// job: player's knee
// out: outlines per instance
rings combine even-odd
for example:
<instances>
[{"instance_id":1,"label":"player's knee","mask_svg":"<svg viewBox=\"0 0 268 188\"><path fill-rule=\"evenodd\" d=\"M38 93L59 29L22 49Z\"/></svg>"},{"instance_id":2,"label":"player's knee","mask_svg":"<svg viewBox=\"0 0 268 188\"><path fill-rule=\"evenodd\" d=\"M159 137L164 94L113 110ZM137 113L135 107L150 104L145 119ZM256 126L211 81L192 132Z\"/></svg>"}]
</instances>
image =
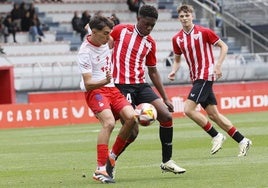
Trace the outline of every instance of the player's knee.
<instances>
[{"instance_id":1,"label":"player's knee","mask_svg":"<svg viewBox=\"0 0 268 188\"><path fill-rule=\"evenodd\" d=\"M115 121L110 121L108 120L103 123L103 128L111 131L114 129L115 125Z\"/></svg>"},{"instance_id":2,"label":"player's knee","mask_svg":"<svg viewBox=\"0 0 268 188\"><path fill-rule=\"evenodd\" d=\"M184 112L186 116L190 118L194 117L195 113L196 115L196 110L194 109L188 108L186 105L184 108Z\"/></svg>"},{"instance_id":3,"label":"player's knee","mask_svg":"<svg viewBox=\"0 0 268 188\"><path fill-rule=\"evenodd\" d=\"M168 110L167 108L165 111L158 111L157 114L157 120L160 122L165 122L172 121L172 115Z\"/></svg>"},{"instance_id":4,"label":"player's knee","mask_svg":"<svg viewBox=\"0 0 268 188\"><path fill-rule=\"evenodd\" d=\"M133 127L137 124L137 121L135 117L136 116L130 115L125 118L127 119L123 119L125 120L120 122L124 122L122 123L130 126Z\"/></svg>"},{"instance_id":5,"label":"player's knee","mask_svg":"<svg viewBox=\"0 0 268 188\"><path fill-rule=\"evenodd\" d=\"M172 116L170 112L166 113L166 115L161 116L156 120L158 120L161 127L172 127L173 125L173 120Z\"/></svg>"},{"instance_id":6,"label":"player's knee","mask_svg":"<svg viewBox=\"0 0 268 188\"><path fill-rule=\"evenodd\" d=\"M209 118L210 119L215 122L216 120L217 122L220 118L219 114L213 113L209 113L207 114Z\"/></svg>"},{"instance_id":7,"label":"player's knee","mask_svg":"<svg viewBox=\"0 0 268 188\"><path fill-rule=\"evenodd\" d=\"M185 115L190 116L192 111L192 110L185 105L184 107L184 111Z\"/></svg>"}]
</instances>

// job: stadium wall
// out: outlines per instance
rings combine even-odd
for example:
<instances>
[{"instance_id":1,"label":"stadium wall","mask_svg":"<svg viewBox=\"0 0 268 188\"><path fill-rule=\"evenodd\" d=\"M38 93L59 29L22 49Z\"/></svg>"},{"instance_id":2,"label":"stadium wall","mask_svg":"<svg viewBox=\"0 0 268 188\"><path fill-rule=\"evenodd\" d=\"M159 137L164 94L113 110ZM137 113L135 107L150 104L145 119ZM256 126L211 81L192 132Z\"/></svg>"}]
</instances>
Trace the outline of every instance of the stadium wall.
<instances>
[{"instance_id":1,"label":"stadium wall","mask_svg":"<svg viewBox=\"0 0 268 188\"><path fill-rule=\"evenodd\" d=\"M87 106L84 99L84 93L80 91L70 91L66 92L46 92L28 93L29 103L27 104L10 104L0 105L0 129L11 128L36 127L49 126L74 125L77 124L89 124L98 122L91 110ZM215 83L214 88L215 93L218 100L218 108L221 113L226 114L259 111L268 111L268 81L262 81L260 82L250 82L228 83ZM190 85L178 86L166 86L167 93L174 106L174 110L173 117L184 117L183 109L184 105L184 102L191 87ZM200 107L197 109L202 111Z\"/></svg>"}]
</instances>

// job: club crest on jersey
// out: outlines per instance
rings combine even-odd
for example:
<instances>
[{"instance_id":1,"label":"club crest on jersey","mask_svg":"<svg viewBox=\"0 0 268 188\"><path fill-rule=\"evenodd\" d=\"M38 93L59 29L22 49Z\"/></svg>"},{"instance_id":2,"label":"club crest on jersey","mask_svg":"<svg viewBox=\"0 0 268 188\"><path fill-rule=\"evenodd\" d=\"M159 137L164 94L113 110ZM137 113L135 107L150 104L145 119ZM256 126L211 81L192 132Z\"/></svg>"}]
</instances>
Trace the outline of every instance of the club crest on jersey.
<instances>
[{"instance_id":1,"label":"club crest on jersey","mask_svg":"<svg viewBox=\"0 0 268 188\"><path fill-rule=\"evenodd\" d=\"M199 38L200 34L200 33L196 34L193 34L193 38L196 40Z\"/></svg>"},{"instance_id":2,"label":"club crest on jersey","mask_svg":"<svg viewBox=\"0 0 268 188\"><path fill-rule=\"evenodd\" d=\"M126 34L130 35L134 32L132 32L128 30L127 29Z\"/></svg>"},{"instance_id":3,"label":"club crest on jersey","mask_svg":"<svg viewBox=\"0 0 268 188\"><path fill-rule=\"evenodd\" d=\"M152 44L150 42L146 41L145 44L145 46L149 49L153 48L152 47Z\"/></svg>"},{"instance_id":4,"label":"club crest on jersey","mask_svg":"<svg viewBox=\"0 0 268 188\"><path fill-rule=\"evenodd\" d=\"M183 41L183 39L177 38L177 43L182 43Z\"/></svg>"}]
</instances>

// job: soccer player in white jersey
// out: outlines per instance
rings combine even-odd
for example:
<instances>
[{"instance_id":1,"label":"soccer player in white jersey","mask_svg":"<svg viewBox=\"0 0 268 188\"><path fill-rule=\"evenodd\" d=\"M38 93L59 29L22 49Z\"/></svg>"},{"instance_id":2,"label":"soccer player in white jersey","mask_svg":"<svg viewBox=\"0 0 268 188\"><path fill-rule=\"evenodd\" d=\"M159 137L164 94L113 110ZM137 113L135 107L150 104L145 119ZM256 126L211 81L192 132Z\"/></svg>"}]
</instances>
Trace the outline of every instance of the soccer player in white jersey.
<instances>
[{"instance_id":1,"label":"soccer player in white jersey","mask_svg":"<svg viewBox=\"0 0 268 188\"><path fill-rule=\"evenodd\" d=\"M84 42L82 43L77 56L78 62L82 77L81 84L80 83L81 89L85 90L85 98L89 107L94 113L99 120L102 126L97 139L97 168L93 175L93 178L103 183L114 183L114 178L108 175L106 169L107 165L114 165L115 159L125 146L127 138L129 138L133 128L136 124L135 112L132 106L114 85L111 71L111 52L108 45L110 34L113 24L109 19L101 16L95 16L90 20L89 25L91 29L91 34L87 36ZM109 159L108 150L109 140L117 119L120 119L125 123L121 128L110 153L111 160Z\"/></svg>"},{"instance_id":2,"label":"soccer player in white jersey","mask_svg":"<svg viewBox=\"0 0 268 188\"><path fill-rule=\"evenodd\" d=\"M160 125L159 130L159 134L162 147L162 162L160 166L163 172L171 172L177 174L186 172L186 170L177 165L172 159L173 121L171 112L173 112L173 106L168 97L164 89L161 78L156 66L156 45L155 41L150 34L154 27L158 18L158 11L154 6L148 5L143 5L139 10L137 18L137 22L135 25L123 24L116 25L111 32L111 36L113 40L113 61L114 67L113 76L115 80L115 84L119 89L134 106L144 103L150 103L155 106L158 115L157 119ZM162 99L157 95L145 79L146 68L147 66L149 76ZM137 128L128 141L128 145L135 139L138 133L138 126Z\"/></svg>"},{"instance_id":3,"label":"soccer player in white jersey","mask_svg":"<svg viewBox=\"0 0 268 188\"><path fill-rule=\"evenodd\" d=\"M213 82L222 77L222 72L221 67L227 53L228 47L211 29L193 24L194 15L194 8L190 5L183 5L178 8L178 16L180 23L181 21L182 28L172 39L174 55L174 61L172 70L168 76L169 80L174 80L176 72L179 70L181 62L181 55L183 54L189 67L190 77L193 83L193 86L188 96L188 98L185 102L184 112L190 118L212 137L212 145L211 154L215 154L221 148L223 143L226 138L223 134L218 132L204 115L196 110L197 105L200 104L206 112L209 118L213 121L239 144L239 152L238 156L245 156L252 143L249 139L244 137L233 125L227 118L220 114L217 108L217 102L213 90ZM212 48L212 44L220 48L220 53L216 63L215 64Z\"/></svg>"}]
</instances>

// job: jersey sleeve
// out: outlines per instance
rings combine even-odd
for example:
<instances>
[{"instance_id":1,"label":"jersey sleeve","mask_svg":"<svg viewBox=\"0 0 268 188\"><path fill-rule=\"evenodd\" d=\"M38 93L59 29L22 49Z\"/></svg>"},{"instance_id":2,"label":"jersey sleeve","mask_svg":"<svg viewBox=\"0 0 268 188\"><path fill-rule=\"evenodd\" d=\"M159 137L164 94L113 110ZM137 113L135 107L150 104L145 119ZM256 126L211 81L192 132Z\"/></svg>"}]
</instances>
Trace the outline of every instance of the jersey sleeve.
<instances>
[{"instance_id":1,"label":"jersey sleeve","mask_svg":"<svg viewBox=\"0 0 268 188\"><path fill-rule=\"evenodd\" d=\"M85 73L92 73L92 65L90 59L89 54L85 53L79 53L77 57L78 65L80 70L82 74Z\"/></svg>"},{"instance_id":2,"label":"jersey sleeve","mask_svg":"<svg viewBox=\"0 0 268 188\"><path fill-rule=\"evenodd\" d=\"M114 39L118 38L122 29L124 26L121 24L117 24L119 25L114 26L110 34L110 36Z\"/></svg>"},{"instance_id":3,"label":"jersey sleeve","mask_svg":"<svg viewBox=\"0 0 268 188\"><path fill-rule=\"evenodd\" d=\"M151 38L150 39L152 45L151 49L147 55L145 65L148 66L156 66L156 45L155 41Z\"/></svg>"},{"instance_id":4,"label":"jersey sleeve","mask_svg":"<svg viewBox=\"0 0 268 188\"><path fill-rule=\"evenodd\" d=\"M218 35L212 30L211 29L207 29L206 31L208 39L209 42L213 45L215 45L220 39Z\"/></svg>"},{"instance_id":5,"label":"jersey sleeve","mask_svg":"<svg viewBox=\"0 0 268 188\"><path fill-rule=\"evenodd\" d=\"M178 34L176 35L172 38L172 43L174 54L179 55L183 54L182 53L182 52L179 46L179 38Z\"/></svg>"}]
</instances>

